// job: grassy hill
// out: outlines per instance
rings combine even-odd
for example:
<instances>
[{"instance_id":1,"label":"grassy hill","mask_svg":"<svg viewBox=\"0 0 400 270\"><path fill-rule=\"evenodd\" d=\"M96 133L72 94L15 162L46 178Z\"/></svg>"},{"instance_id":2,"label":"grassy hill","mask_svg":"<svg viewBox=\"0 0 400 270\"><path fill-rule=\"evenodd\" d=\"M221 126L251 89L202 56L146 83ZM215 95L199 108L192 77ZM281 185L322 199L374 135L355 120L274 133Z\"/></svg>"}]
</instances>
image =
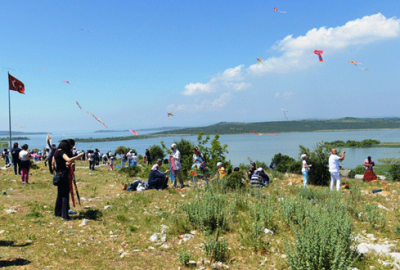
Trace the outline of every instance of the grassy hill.
<instances>
[{"instance_id":1,"label":"grassy hill","mask_svg":"<svg viewBox=\"0 0 400 270\"><path fill-rule=\"evenodd\" d=\"M328 248L346 249L357 244L348 235L357 236L359 242L379 244L393 244L392 251L399 250L398 235L400 230L398 210L400 206L399 194L400 186L396 183L387 183L387 191L380 182L364 183L359 180L342 179L350 186L350 190L343 189L340 194L329 192L328 187L309 187L303 190L300 176L289 177L279 174L269 174L272 181L270 187L253 190L248 185L239 191L220 190L214 183L210 189L188 187L181 190L149 190L142 192L121 191L120 182L131 183L136 179L147 180L139 177L130 178L116 170L110 171L107 166L96 167L96 171L88 171L88 162L78 161L76 175L82 204L72 208L79 212L68 223L53 215L57 190L51 181L52 177L42 163L38 163L39 168L31 171L30 184L22 185L19 176L14 175L12 169L1 170L0 189L3 193L0 208L0 267L10 266L9 269L176 269L200 269L200 265L207 269L211 256L207 249L215 241L217 227L219 231L218 243L222 245L216 250L214 258L219 258L232 269L290 269L291 255L298 259L320 257L322 262L339 255L340 263L348 254L336 253ZM355 260L352 266L361 269L385 269L379 260L393 260L388 256L367 254ZM309 256L289 250L289 245L299 243L312 248L303 251ZM186 259L197 261L197 267L188 268L181 263ZM157 232L166 237L153 242L149 239ZM372 194L372 189L384 189L382 193ZM265 227L272 230L273 234L263 232ZM322 245L317 245L318 240L328 240ZM321 247L325 250L320 254L315 250ZM366 234L374 234L375 241ZM388 210L382 209L377 206L385 206ZM0 160L0 166L4 166L4 161ZM337 241L346 245L339 245Z\"/></svg>"},{"instance_id":2,"label":"grassy hill","mask_svg":"<svg viewBox=\"0 0 400 270\"><path fill-rule=\"evenodd\" d=\"M327 130L352 130L375 129L396 129L400 128L400 119L396 118L352 118L348 117L346 118L327 120L310 120L288 121L259 122L253 123L229 122L223 122L208 126L202 127L187 128L175 130L156 133L157 134L181 134L196 135L200 132L204 132L204 134L237 134L250 133L252 130L258 133L272 133L295 132L307 132Z\"/></svg>"}]
</instances>

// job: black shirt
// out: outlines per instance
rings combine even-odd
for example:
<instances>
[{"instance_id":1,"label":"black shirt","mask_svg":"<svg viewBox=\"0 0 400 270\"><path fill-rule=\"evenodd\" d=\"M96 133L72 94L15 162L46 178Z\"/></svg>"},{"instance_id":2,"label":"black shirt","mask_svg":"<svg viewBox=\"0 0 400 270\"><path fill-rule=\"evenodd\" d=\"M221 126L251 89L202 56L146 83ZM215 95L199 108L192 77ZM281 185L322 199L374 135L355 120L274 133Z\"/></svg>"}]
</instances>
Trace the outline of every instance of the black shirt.
<instances>
[{"instance_id":1,"label":"black shirt","mask_svg":"<svg viewBox=\"0 0 400 270\"><path fill-rule=\"evenodd\" d=\"M18 147L16 148L12 148L11 151L13 162L17 162L19 159L19 152L22 150Z\"/></svg>"},{"instance_id":2,"label":"black shirt","mask_svg":"<svg viewBox=\"0 0 400 270\"><path fill-rule=\"evenodd\" d=\"M58 149L54 155L54 157L56 165L56 171L59 172L63 172L67 171L66 162L63 157L63 153L64 154L66 153L62 150Z\"/></svg>"}]
</instances>

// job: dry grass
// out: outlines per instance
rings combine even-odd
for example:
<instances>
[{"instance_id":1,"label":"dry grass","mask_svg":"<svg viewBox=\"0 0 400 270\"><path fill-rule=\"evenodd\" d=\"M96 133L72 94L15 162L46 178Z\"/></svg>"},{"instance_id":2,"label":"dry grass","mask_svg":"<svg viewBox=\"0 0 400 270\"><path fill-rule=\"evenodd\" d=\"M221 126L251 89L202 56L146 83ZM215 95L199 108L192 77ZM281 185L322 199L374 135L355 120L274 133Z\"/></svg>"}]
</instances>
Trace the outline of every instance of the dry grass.
<instances>
[{"instance_id":1,"label":"dry grass","mask_svg":"<svg viewBox=\"0 0 400 270\"><path fill-rule=\"evenodd\" d=\"M181 191L174 190L135 192L121 191L120 182L130 183L134 180L102 166L93 172L81 167L88 167L87 163L78 161L76 175L82 206L77 205L74 209L78 212L73 221L67 222L55 217L53 213L56 194L56 188L52 183L52 177L41 162L38 170L32 170L28 185L22 185L20 178L10 169L0 171L0 191L6 191L7 195L1 195L0 216L0 266L10 266L9 269L148 269L176 269L182 266L179 261L178 250L183 246L190 251L193 259L206 258L201 244L206 237L205 232L197 231L195 238L181 244L178 232L174 231L173 218L185 216L180 206L192 200L200 199L202 191L186 188ZM221 237L227 237L231 254L228 264L233 269L289 269L286 261L284 243L293 239L291 231L283 225L280 215L276 213L277 230L274 236L265 235L264 239L269 245L263 252L256 252L249 248L243 248L238 233L243 231L239 225L249 217L247 211L239 211L231 229ZM384 187L379 183L365 183L355 180L347 180L348 185L366 191L368 195L362 194L358 198L360 207L368 202L380 204L390 209L386 214L386 227L382 230L370 228L365 220L354 218L354 236L365 229L369 233L374 233L377 238L393 240L399 237L394 232L396 227L400 226L399 221L400 215L393 209L399 209L399 195L393 194L393 190L400 191L399 183L388 183L386 193L371 194L372 189ZM277 199L295 194L295 187L301 185L296 177L273 181L271 185L261 191L263 196L272 196ZM163 249L148 240L152 234L160 232L162 223L171 228L167 235L167 243L173 246L168 249ZM371 266L382 267L376 257L368 256L358 263L357 268L362 269ZM244 196L249 206L254 200L247 189L239 196ZM343 200L351 200L350 190L343 190ZM85 217L90 220L87 226L79 226ZM225 196L231 200L238 194L230 193ZM10 209L15 209L15 213L6 213ZM321 189L321 187L309 187L313 189ZM108 210L104 207L108 205L112 205Z\"/></svg>"}]
</instances>

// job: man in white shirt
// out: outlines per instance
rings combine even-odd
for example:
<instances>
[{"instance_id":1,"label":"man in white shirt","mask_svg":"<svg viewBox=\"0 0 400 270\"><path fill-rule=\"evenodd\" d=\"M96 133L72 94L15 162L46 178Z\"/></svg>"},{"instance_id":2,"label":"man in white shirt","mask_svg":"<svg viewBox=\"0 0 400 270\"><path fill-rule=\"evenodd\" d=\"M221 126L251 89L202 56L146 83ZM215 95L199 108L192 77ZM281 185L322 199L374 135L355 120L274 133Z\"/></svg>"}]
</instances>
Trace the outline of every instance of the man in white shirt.
<instances>
[{"instance_id":1,"label":"man in white shirt","mask_svg":"<svg viewBox=\"0 0 400 270\"><path fill-rule=\"evenodd\" d=\"M132 154L132 150L128 150L130 151L126 154L127 159L128 167L132 165L132 161L131 158Z\"/></svg>"},{"instance_id":2,"label":"man in white shirt","mask_svg":"<svg viewBox=\"0 0 400 270\"><path fill-rule=\"evenodd\" d=\"M173 168L175 177L178 178L182 189L184 186L181 171L181 154L177 147L175 143L171 145L171 155L173 159L174 162L173 167L171 164L171 168ZM177 184L176 181L175 179L174 185L176 188Z\"/></svg>"},{"instance_id":3,"label":"man in white shirt","mask_svg":"<svg viewBox=\"0 0 400 270\"><path fill-rule=\"evenodd\" d=\"M339 171L341 167L341 166L338 161L342 161L344 159L345 155L345 151L342 152L342 156L340 158L337 154L337 150L336 149L332 149L331 151L332 153L329 158L329 170L331 177L330 189L331 191L334 189L334 185L336 181L336 185L337 191L340 191L340 184L341 186L340 177Z\"/></svg>"},{"instance_id":4,"label":"man in white shirt","mask_svg":"<svg viewBox=\"0 0 400 270\"><path fill-rule=\"evenodd\" d=\"M132 152L131 158L132 162L132 165L135 166L137 165L137 157L135 153L136 152Z\"/></svg>"}]
</instances>

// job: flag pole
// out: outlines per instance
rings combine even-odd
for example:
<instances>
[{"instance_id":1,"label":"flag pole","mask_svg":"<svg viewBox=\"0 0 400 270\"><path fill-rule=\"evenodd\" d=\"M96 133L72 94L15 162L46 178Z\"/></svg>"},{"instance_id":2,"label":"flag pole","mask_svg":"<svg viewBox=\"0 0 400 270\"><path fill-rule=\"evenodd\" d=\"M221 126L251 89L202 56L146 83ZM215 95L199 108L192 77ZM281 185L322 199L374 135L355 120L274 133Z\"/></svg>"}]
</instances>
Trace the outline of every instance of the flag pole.
<instances>
[{"instance_id":1,"label":"flag pole","mask_svg":"<svg viewBox=\"0 0 400 270\"><path fill-rule=\"evenodd\" d=\"M10 100L10 90L8 89L9 105L9 135L10 143L9 148L11 149L12 140L11 131L11 107L10 103L11 105ZM9 76L9 71L8 74Z\"/></svg>"}]
</instances>

